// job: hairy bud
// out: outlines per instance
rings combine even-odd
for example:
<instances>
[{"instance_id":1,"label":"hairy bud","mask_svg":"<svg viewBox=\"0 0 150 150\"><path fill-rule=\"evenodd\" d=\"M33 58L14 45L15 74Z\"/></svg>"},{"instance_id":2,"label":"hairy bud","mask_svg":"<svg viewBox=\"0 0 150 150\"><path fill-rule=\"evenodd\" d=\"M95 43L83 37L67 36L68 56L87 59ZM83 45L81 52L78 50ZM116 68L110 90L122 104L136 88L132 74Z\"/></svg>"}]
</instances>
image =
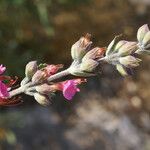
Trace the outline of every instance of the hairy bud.
<instances>
[{"instance_id":1,"label":"hairy bud","mask_svg":"<svg viewBox=\"0 0 150 150\"><path fill-rule=\"evenodd\" d=\"M91 59L95 60L101 58L103 55L105 50L106 49L97 47L95 48L94 48L86 53L82 60L82 62L87 60Z\"/></svg>"},{"instance_id":2,"label":"hairy bud","mask_svg":"<svg viewBox=\"0 0 150 150\"><path fill-rule=\"evenodd\" d=\"M138 48L138 43L136 42L130 42L123 40L119 41L120 39L120 34L118 37L117 35L109 45L106 52L106 57L111 57L112 59L112 55L117 54L119 56L125 56L129 55L133 53L137 50L138 50L139 46Z\"/></svg>"},{"instance_id":3,"label":"hairy bud","mask_svg":"<svg viewBox=\"0 0 150 150\"><path fill-rule=\"evenodd\" d=\"M125 56L129 55L133 53L138 49L137 42L126 42L125 44L121 46L118 50L119 55L121 56Z\"/></svg>"},{"instance_id":4,"label":"hairy bud","mask_svg":"<svg viewBox=\"0 0 150 150\"><path fill-rule=\"evenodd\" d=\"M91 59L87 59L87 60L81 63L80 68L82 71L88 72L92 73L96 68L99 64L97 61Z\"/></svg>"},{"instance_id":5,"label":"hairy bud","mask_svg":"<svg viewBox=\"0 0 150 150\"><path fill-rule=\"evenodd\" d=\"M130 55L131 56L120 57L119 60L120 64L121 64L128 68L133 68L139 66L139 61L140 63L141 59L137 58L134 57Z\"/></svg>"},{"instance_id":6,"label":"hairy bud","mask_svg":"<svg viewBox=\"0 0 150 150\"><path fill-rule=\"evenodd\" d=\"M37 93L35 93L34 96L35 99L40 105L47 106L50 104L50 99L49 101L48 96Z\"/></svg>"},{"instance_id":7,"label":"hairy bud","mask_svg":"<svg viewBox=\"0 0 150 150\"><path fill-rule=\"evenodd\" d=\"M114 52L117 52L121 47L125 45L128 41L122 40L120 41L116 44L116 45L114 49L115 49Z\"/></svg>"},{"instance_id":8,"label":"hairy bud","mask_svg":"<svg viewBox=\"0 0 150 150\"><path fill-rule=\"evenodd\" d=\"M32 82L35 83L40 83L44 81L44 79L45 81L47 77L47 73L41 70L39 70L33 75L32 80Z\"/></svg>"},{"instance_id":9,"label":"hairy bud","mask_svg":"<svg viewBox=\"0 0 150 150\"><path fill-rule=\"evenodd\" d=\"M68 71L71 72L69 73L75 76L86 77L94 76L95 74L94 73L86 72L83 70L81 70L85 67L84 66L81 68L80 69L80 65L76 67L70 67Z\"/></svg>"},{"instance_id":10,"label":"hairy bud","mask_svg":"<svg viewBox=\"0 0 150 150\"><path fill-rule=\"evenodd\" d=\"M26 66L25 70L25 74L27 78L31 79L33 75L34 75L38 68L37 63L37 61L33 61L29 62Z\"/></svg>"},{"instance_id":11,"label":"hairy bud","mask_svg":"<svg viewBox=\"0 0 150 150\"><path fill-rule=\"evenodd\" d=\"M42 94L48 94L54 91L55 91L55 86L53 85L49 85L45 83L46 84L44 84L37 86L36 87L36 91Z\"/></svg>"},{"instance_id":12,"label":"hairy bud","mask_svg":"<svg viewBox=\"0 0 150 150\"><path fill-rule=\"evenodd\" d=\"M150 56L150 31L147 24L144 25L138 29L137 36L137 38L139 42L139 45L138 43L139 49L135 52L138 54L149 54Z\"/></svg>"},{"instance_id":13,"label":"hairy bud","mask_svg":"<svg viewBox=\"0 0 150 150\"><path fill-rule=\"evenodd\" d=\"M85 37L81 37L73 46L72 44L71 51L71 55L74 60L81 60L82 58L90 48L92 43L90 40L91 35L90 34L86 34Z\"/></svg>"},{"instance_id":14,"label":"hairy bud","mask_svg":"<svg viewBox=\"0 0 150 150\"><path fill-rule=\"evenodd\" d=\"M96 68L99 64L99 60L102 56L103 57L105 50L105 48L102 48L96 47L86 53L83 57L80 62L76 61L74 61L74 62L69 69L69 72L73 75L78 76L82 76L86 77L95 75L94 70L95 72Z\"/></svg>"},{"instance_id":15,"label":"hairy bud","mask_svg":"<svg viewBox=\"0 0 150 150\"><path fill-rule=\"evenodd\" d=\"M96 68L99 64L98 59L100 59L103 55L105 50L106 49L97 47L95 48L94 48L85 54L85 56L84 56L80 65L80 70L84 72L86 72L93 73Z\"/></svg>"},{"instance_id":16,"label":"hairy bud","mask_svg":"<svg viewBox=\"0 0 150 150\"><path fill-rule=\"evenodd\" d=\"M142 43L142 42L144 38L147 33L148 31L149 33L149 29L147 24L145 24L139 28L137 34L137 38L140 43Z\"/></svg>"},{"instance_id":17,"label":"hairy bud","mask_svg":"<svg viewBox=\"0 0 150 150\"><path fill-rule=\"evenodd\" d=\"M48 75L49 76L50 76L56 73L59 69L63 68L63 65L61 64L55 65L51 64L53 65L48 65L41 70L44 70Z\"/></svg>"}]
</instances>

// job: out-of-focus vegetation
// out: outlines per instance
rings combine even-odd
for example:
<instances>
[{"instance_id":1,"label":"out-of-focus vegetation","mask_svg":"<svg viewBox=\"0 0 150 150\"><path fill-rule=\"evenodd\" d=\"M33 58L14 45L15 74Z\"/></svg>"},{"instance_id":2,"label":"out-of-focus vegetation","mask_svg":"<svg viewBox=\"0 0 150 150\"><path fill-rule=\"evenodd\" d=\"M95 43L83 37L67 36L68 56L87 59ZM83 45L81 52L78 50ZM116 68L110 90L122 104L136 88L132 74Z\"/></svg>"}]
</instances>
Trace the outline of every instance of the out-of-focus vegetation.
<instances>
[{"instance_id":1,"label":"out-of-focus vegetation","mask_svg":"<svg viewBox=\"0 0 150 150\"><path fill-rule=\"evenodd\" d=\"M46 0L2 0L0 3L0 34L1 62L5 64L10 68L8 73L16 74L16 71L19 75L23 75L23 68L28 61L34 59L44 61L44 56L49 55L47 60L54 59L51 55L56 55L55 53L56 49L52 48L52 40L56 35L55 28L55 24L54 20L56 15L63 9L68 8L71 6L76 6L84 3L80 1L68 0L60 0L56 1ZM60 21L57 18L56 21ZM58 59L62 59L59 56ZM64 34L63 32L59 34ZM61 51L63 50L58 50Z\"/></svg>"},{"instance_id":2,"label":"out-of-focus vegetation","mask_svg":"<svg viewBox=\"0 0 150 150\"><path fill-rule=\"evenodd\" d=\"M35 104L37 103L28 97L23 98L25 102L20 107L4 108L0 108L0 149L30 150L34 149L45 150L60 150L64 149L73 150L95 150L99 149L108 150L149 150L150 146L149 142L150 138L150 85L150 57L143 56L143 62L132 77L122 78L113 67L107 65L101 66L102 73L99 77L95 77L89 80L86 86L82 87L81 91L72 102L65 101L59 94L54 98L53 103L50 107L44 108ZM150 26L150 2L145 0L54 0L1 0L0 3L0 63L7 65L9 75L16 75L22 78L24 73L24 67L29 60L37 60L48 63L63 63L67 66L71 62L70 53L70 47L80 36L88 32L93 35L93 42L99 46L107 46L114 36L123 32L125 40L136 40L136 32L139 27L147 22Z\"/></svg>"}]
</instances>

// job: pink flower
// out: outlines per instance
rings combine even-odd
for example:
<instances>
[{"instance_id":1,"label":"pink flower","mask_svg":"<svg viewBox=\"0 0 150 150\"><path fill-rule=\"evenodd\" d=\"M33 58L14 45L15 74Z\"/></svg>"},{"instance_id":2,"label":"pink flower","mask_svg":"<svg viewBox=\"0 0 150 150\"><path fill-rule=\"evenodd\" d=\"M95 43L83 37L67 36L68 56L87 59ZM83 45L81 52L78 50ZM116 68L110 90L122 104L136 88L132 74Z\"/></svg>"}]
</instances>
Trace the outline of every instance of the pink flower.
<instances>
[{"instance_id":1,"label":"pink flower","mask_svg":"<svg viewBox=\"0 0 150 150\"><path fill-rule=\"evenodd\" d=\"M17 82L17 77L14 78L14 79L9 76L1 75L2 74L3 74L6 69L6 67L3 67L2 63L0 66L0 106L9 106L16 105L21 103L23 102L19 99L21 98L17 98L9 99L9 92L8 92L11 88L12 85L15 84L16 80ZM2 83L5 81L7 83Z\"/></svg>"},{"instance_id":2,"label":"pink flower","mask_svg":"<svg viewBox=\"0 0 150 150\"><path fill-rule=\"evenodd\" d=\"M5 98L9 96L8 89L7 85L6 85L2 82L4 77L5 76L1 76L0 79L0 98ZM2 63L0 66L0 74L3 74L6 69L6 67L3 67Z\"/></svg>"},{"instance_id":3,"label":"pink flower","mask_svg":"<svg viewBox=\"0 0 150 150\"><path fill-rule=\"evenodd\" d=\"M9 99L9 92L8 92L11 88L11 86L15 84L18 78L17 77L13 78L12 78L9 76L0 76L0 106L13 106L18 105L22 103L22 99L21 101L20 97L14 97L11 99ZM7 81L6 82L4 85L3 81Z\"/></svg>"},{"instance_id":4,"label":"pink flower","mask_svg":"<svg viewBox=\"0 0 150 150\"><path fill-rule=\"evenodd\" d=\"M81 91L79 90L81 89L77 88L77 85L75 81L73 80L69 80L64 83L63 84L63 88L62 92L63 90L63 95L67 100L71 100L76 93L77 92Z\"/></svg>"},{"instance_id":5,"label":"pink flower","mask_svg":"<svg viewBox=\"0 0 150 150\"><path fill-rule=\"evenodd\" d=\"M81 82L86 82L86 80L84 79L75 79L71 80L68 80L63 82L57 83L59 84L54 85L54 88L57 90L61 90L63 92L63 96L68 100L71 100L76 93L77 92L81 91L80 90L77 86L77 85L83 83Z\"/></svg>"},{"instance_id":6,"label":"pink flower","mask_svg":"<svg viewBox=\"0 0 150 150\"><path fill-rule=\"evenodd\" d=\"M9 97L8 87L1 81L0 82L0 96L1 98L5 98Z\"/></svg>"},{"instance_id":7,"label":"pink flower","mask_svg":"<svg viewBox=\"0 0 150 150\"><path fill-rule=\"evenodd\" d=\"M6 69L6 67L3 67L2 63L0 66L0 74L3 74Z\"/></svg>"}]
</instances>

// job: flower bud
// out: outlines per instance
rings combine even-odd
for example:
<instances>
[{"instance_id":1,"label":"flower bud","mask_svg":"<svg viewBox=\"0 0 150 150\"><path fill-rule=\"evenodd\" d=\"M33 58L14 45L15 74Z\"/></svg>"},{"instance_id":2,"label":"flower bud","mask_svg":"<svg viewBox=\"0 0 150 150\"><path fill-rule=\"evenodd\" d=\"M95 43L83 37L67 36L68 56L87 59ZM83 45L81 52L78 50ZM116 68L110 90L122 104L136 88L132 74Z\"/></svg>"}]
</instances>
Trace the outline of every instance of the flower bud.
<instances>
[{"instance_id":1,"label":"flower bud","mask_svg":"<svg viewBox=\"0 0 150 150\"><path fill-rule=\"evenodd\" d=\"M35 99L40 105L47 106L50 104L50 99L49 101L48 96L37 93L35 93L34 96Z\"/></svg>"},{"instance_id":2,"label":"flower bud","mask_svg":"<svg viewBox=\"0 0 150 150\"><path fill-rule=\"evenodd\" d=\"M94 73L84 72L82 69L81 71L82 67L80 70L80 66L78 67L71 67L68 69L69 73L75 76L86 77L94 76L95 74Z\"/></svg>"},{"instance_id":3,"label":"flower bud","mask_svg":"<svg viewBox=\"0 0 150 150\"><path fill-rule=\"evenodd\" d=\"M138 29L137 36L137 38L140 43L142 43L142 42L144 38L147 33L148 31L149 33L149 29L147 24L146 24L142 26Z\"/></svg>"},{"instance_id":4,"label":"flower bud","mask_svg":"<svg viewBox=\"0 0 150 150\"><path fill-rule=\"evenodd\" d=\"M48 76L50 76L56 73L59 69L63 67L63 65L61 64L57 64L59 65L48 65L42 69L47 72Z\"/></svg>"},{"instance_id":5,"label":"flower bud","mask_svg":"<svg viewBox=\"0 0 150 150\"><path fill-rule=\"evenodd\" d=\"M140 63L141 59L136 58L130 55L131 56L120 57L119 60L120 64L121 64L128 68L133 68L139 66L139 61Z\"/></svg>"},{"instance_id":6,"label":"flower bud","mask_svg":"<svg viewBox=\"0 0 150 150\"><path fill-rule=\"evenodd\" d=\"M85 60L93 59L94 60L99 58L103 56L105 50L106 49L97 47L95 48L94 48L85 54L85 55L82 60L82 62L87 61Z\"/></svg>"},{"instance_id":7,"label":"flower bud","mask_svg":"<svg viewBox=\"0 0 150 150\"><path fill-rule=\"evenodd\" d=\"M122 40L120 41L116 44L114 52L115 51L116 52L124 45L129 41Z\"/></svg>"},{"instance_id":8,"label":"flower bud","mask_svg":"<svg viewBox=\"0 0 150 150\"><path fill-rule=\"evenodd\" d=\"M55 86L51 85L49 85L45 83L45 84L40 85L36 86L36 91L42 94L49 94L51 92L56 90Z\"/></svg>"},{"instance_id":9,"label":"flower bud","mask_svg":"<svg viewBox=\"0 0 150 150\"><path fill-rule=\"evenodd\" d=\"M91 72L91 73L95 70L99 63L96 61L91 59L87 59L87 60L81 63L80 68L81 70L87 72Z\"/></svg>"},{"instance_id":10,"label":"flower bud","mask_svg":"<svg viewBox=\"0 0 150 150\"><path fill-rule=\"evenodd\" d=\"M138 45L139 49L134 53L141 54L146 54L150 55L150 31L147 24L143 25L143 26L139 28L137 35L138 41L139 41Z\"/></svg>"},{"instance_id":11,"label":"flower bud","mask_svg":"<svg viewBox=\"0 0 150 150\"><path fill-rule=\"evenodd\" d=\"M37 72L33 75L32 80L33 83L40 83L44 81L44 79L45 81L47 77L47 73L41 70L37 70L39 71L35 71Z\"/></svg>"},{"instance_id":12,"label":"flower bud","mask_svg":"<svg viewBox=\"0 0 150 150\"><path fill-rule=\"evenodd\" d=\"M82 58L90 48L92 43L90 40L91 35L90 34L86 34L85 37L81 37L73 46L72 44L71 51L71 55L74 60L81 60Z\"/></svg>"},{"instance_id":13,"label":"flower bud","mask_svg":"<svg viewBox=\"0 0 150 150\"><path fill-rule=\"evenodd\" d=\"M126 43L122 46L120 48L118 51L118 52L120 56L124 56L129 55L133 53L138 49L137 42L128 42Z\"/></svg>"},{"instance_id":14,"label":"flower bud","mask_svg":"<svg viewBox=\"0 0 150 150\"><path fill-rule=\"evenodd\" d=\"M149 43L150 45L150 31L148 32L147 32L143 39L142 43L144 47L148 45Z\"/></svg>"},{"instance_id":15,"label":"flower bud","mask_svg":"<svg viewBox=\"0 0 150 150\"><path fill-rule=\"evenodd\" d=\"M116 68L121 75L124 76L128 75L128 73L125 67L124 68L121 64L117 64L116 67Z\"/></svg>"},{"instance_id":16,"label":"flower bud","mask_svg":"<svg viewBox=\"0 0 150 150\"><path fill-rule=\"evenodd\" d=\"M33 61L29 62L26 66L25 70L25 74L27 78L31 79L34 74L37 70L38 66L37 65L37 61Z\"/></svg>"},{"instance_id":17,"label":"flower bud","mask_svg":"<svg viewBox=\"0 0 150 150\"><path fill-rule=\"evenodd\" d=\"M110 55L114 53L116 44L117 44L120 39L121 35L117 35L119 36L115 36L115 37L108 46L106 52L106 56Z\"/></svg>"}]
</instances>

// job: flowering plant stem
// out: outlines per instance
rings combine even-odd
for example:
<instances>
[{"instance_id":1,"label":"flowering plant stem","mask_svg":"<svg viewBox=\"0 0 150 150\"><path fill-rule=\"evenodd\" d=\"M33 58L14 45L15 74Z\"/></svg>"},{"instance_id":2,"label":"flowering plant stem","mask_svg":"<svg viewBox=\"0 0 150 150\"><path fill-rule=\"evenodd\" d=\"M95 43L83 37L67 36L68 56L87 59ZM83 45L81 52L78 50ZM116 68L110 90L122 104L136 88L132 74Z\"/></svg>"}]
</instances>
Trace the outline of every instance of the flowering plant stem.
<instances>
[{"instance_id":1,"label":"flowering plant stem","mask_svg":"<svg viewBox=\"0 0 150 150\"><path fill-rule=\"evenodd\" d=\"M27 83L27 84L20 86L20 87L9 92L9 98L13 98L12 97L20 94L25 92L28 88L32 87L43 84L41 83L37 83L35 84L30 81L30 82ZM68 70L70 69L65 69L67 70L64 70L53 75L48 78L47 81L48 83L61 78L70 74Z\"/></svg>"},{"instance_id":2,"label":"flowering plant stem","mask_svg":"<svg viewBox=\"0 0 150 150\"><path fill-rule=\"evenodd\" d=\"M120 36L116 36L107 47L97 47L91 48L92 42L90 39L90 34L86 34L85 36L80 38L77 42L72 45L71 50L71 54L73 62L71 63L70 67L64 70L57 73L57 71L64 66L61 64L53 65L55 64L48 64L44 63L38 65L37 61L31 61L26 65L25 70L25 78L20 82L20 88L12 89L12 85L17 81L8 76L2 75L7 68L0 64L0 105L7 106L14 104L20 104L20 99L14 96L18 95L23 93L30 96L33 96L36 101L41 105L46 106L51 103L51 99L56 91L61 91L63 95L66 99L70 101L76 93L81 90L77 87L80 83L86 82L86 78L97 75L102 64L103 63L107 63L115 66L118 71L122 76L126 76L131 74L133 69L138 66L141 61L138 57L138 55L143 54L150 54L150 31L147 25L144 25L138 29L137 36L137 41L130 41L122 40ZM72 75L74 79L64 80L61 78L68 75Z\"/></svg>"}]
</instances>

